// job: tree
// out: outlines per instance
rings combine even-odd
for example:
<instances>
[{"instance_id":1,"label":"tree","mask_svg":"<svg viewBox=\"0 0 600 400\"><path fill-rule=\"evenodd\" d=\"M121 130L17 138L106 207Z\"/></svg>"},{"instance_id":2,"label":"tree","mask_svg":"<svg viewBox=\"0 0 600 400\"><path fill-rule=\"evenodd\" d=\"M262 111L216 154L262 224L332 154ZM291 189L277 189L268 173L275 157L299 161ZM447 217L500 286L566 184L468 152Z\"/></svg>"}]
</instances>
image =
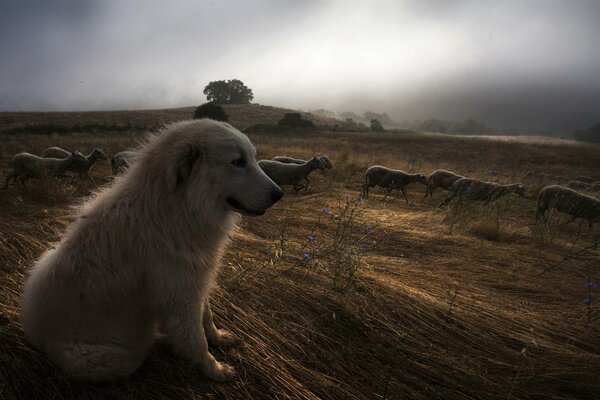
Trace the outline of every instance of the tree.
<instances>
[{"instance_id":1,"label":"tree","mask_svg":"<svg viewBox=\"0 0 600 400\"><path fill-rule=\"evenodd\" d=\"M225 80L216 81L212 81L205 87L203 92L206 96L209 102L212 102L220 104L245 104L250 103L253 99L253 95L252 90L245 86L242 81L235 79L224 81Z\"/></svg>"},{"instance_id":2,"label":"tree","mask_svg":"<svg viewBox=\"0 0 600 400\"><path fill-rule=\"evenodd\" d=\"M370 124L370 129L373 131L381 132L384 131L384 128L379 120L375 119L371 119Z\"/></svg>"},{"instance_id":3,"label":"tree","mask_svg":"<svg viewBox=\"0 0 600 400\"><path fill-rule=\"evenodd\" d=\"M222 106L219 105L212 102L207 102L197 107L194 112L194 119L210 118L214 120L228 122L228 116Z\"/></svg>"},{"instance_id":4,"label":"tree","mask_svg":"<svg viewBox=\"0 0 600 400\"><path fill-rule=\"evenodd\" d=\"M278 121L278 126L284 126L300 128L308 128L312 129L316 127L313 122L309 120L303 119L300 113L286 113L282 119Z\"/></svg>"}]
</instances>

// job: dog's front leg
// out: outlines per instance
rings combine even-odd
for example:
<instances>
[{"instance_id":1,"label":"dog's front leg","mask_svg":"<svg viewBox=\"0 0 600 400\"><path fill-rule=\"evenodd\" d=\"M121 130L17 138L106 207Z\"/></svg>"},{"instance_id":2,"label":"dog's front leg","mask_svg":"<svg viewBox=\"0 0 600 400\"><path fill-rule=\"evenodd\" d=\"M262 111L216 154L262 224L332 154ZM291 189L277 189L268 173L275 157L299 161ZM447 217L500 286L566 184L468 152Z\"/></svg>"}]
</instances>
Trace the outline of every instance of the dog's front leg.
<instances>
[{"instance_id":1,"label":"dog's front leg","mask_svg":"<svg viewBox=\"0 0 600 400\"><path fill-rule=\"evenodd\" d=\"M182 357L190 359L194 363L200 365L203 373L212 380L223 382L232 379L235 375L235 371L233 367L227 364L218 362L208 350L208 344L204 329L203 320L203 315L204 307L197 301L190 300L188 301L178 301L177 303L171 304L165 309L165 317L162 325L163 330L166 335L166 339L173 348L176 353Z\"/></svg>"},{"instance_id":2,"label":"dog's front leg","mask_svg":"<svg viewBox=\"0 0 600 400\"><path fill-rule=\"evenodd\" d=\"M234 335L228 331L223 329L217 329L214 323L213 319L213 315L208 297L204 300L203 324L207 339L210 344L214 346L227 347L239 343L239 339Z\"/></svg>"}]
</instances>

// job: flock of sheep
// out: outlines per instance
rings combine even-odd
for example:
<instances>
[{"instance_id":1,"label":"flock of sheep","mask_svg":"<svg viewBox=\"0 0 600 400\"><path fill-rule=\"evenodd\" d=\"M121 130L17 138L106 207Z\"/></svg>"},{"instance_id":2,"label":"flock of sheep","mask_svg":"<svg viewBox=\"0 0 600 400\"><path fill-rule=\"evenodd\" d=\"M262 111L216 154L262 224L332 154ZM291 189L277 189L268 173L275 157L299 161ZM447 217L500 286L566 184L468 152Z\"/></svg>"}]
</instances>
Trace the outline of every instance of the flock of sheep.
<instances>
[{"instance_id":1,"label":"flock of sheep","mask_svg":"<svg viewBox=\"0 0 600 400\"><path fill-rule=\"evenodd\" d=\"M362 187L362 197L369 197L369 189L378 186L380 191L385 192L384 200L394 190L400 191L408 205L406 190L407 185L417 182L426 186L425 197L432 197L433 191L438 187L448 191L448 195L437 207L446 207L455 199L490 202L512 193L526 197L526 187L519 183L506 185L470 178L445 170L436 170L428 176L420 173L413 174L379 165L374 165L365 171L365 181ZM84 175L93 182L89 170L98 161L107 159L106 154L100 149L95 149L87 157L78 151L70 152L55 146L45 149L41 157L28 153L19 153L12 158L12 171L5 179L5 189L11 180L15 182L19 180L24 187L28 178L64 177L68 171L79 173L80 178ZM600 191L600 182L585 176L580 176L564 185L553 185L545 187L539 192L537 199L536 219L547 221L551 209L570 215L572 219L581 218L587 220L590 226L595 222L600 220L600 199L578 192L582 189L591 192ZM334 166L327 156L315 156L307 160L277 155L270 160L259 160L259 165L268 176L279 186L292 186L294 192L308 189L310 182L308 177L312 171L330 169ZM112 171L115 176L128 169L135 159L135 152L130 150L120 152L111 157ZM535 173L530 171L525 176L530 179L552 179L562 182L567 181L566 177ZM502 175L497 170L487 174Z\"/></svg>"}]
</instances>

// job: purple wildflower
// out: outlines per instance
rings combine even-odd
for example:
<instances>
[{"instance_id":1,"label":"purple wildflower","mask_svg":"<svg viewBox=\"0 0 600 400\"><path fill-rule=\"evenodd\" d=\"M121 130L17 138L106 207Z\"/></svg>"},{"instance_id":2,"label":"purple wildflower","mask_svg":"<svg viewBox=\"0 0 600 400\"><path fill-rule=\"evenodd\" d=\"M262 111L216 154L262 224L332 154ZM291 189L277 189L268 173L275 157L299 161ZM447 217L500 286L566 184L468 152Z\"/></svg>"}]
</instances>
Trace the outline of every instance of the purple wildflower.
<instances>
[{"instance_id":1,"label":"purple wildflower","mask_svg":"<svg viewBox=\"0 0 600 400\"><path fill-rule=\"evenodd\" d=\"M308 261L311 257L309 253L305 252L303 255L303 260L304 262Z\"/></svg>"},{"instance_id":2,"label":"purple wildflower","mask_svg":"<svg viewBox=\"0 0 600 400\"><path fill-rule=\"evenodd\" d=\"M589 297L585 297L587 298L584 298L583 303L585 305L590 305L591 301Z\"/></svg>"},{"instance_id":3,"label":"purple wildflower","mask_svg":"<svg viewBox=\"0 0 600 400\"><path fill-rule=\"evenodd\" d=\"M357 201L360 202L363 200L363 197L360 195L357 196Z\"/></svg>"},{"instance_id":4,"label":"purple wildflower","mask_svg":"<svg viewBox=\"0 0 600 400\"><path fill-rule=\"evenodd\" d=\"M598 287L597 284L591 281L590 280L587 284L587 288L590 289L596 289Z\"/></svg>"},{"instance_id":5,"label":"purple wildflower","mask_svg":"<svg viewBox=\"0 0 600 400\"><path fill-rule=\"evenodd\" d=\"M327 207L323 207L321 211L326 214L330 213L329 212L329 208Z\"/></svg>"},{"instance_id":6,"label":"purple wildflower","mask_svg":"<svg viewBox=\"0 0 600 400\"><path fill-rule=\"evenodd\" d=\"M315 240L315 238L313 234L309 234L307 237L308 241L312 241L311 242Z\"/></svg>"}]
</instances>

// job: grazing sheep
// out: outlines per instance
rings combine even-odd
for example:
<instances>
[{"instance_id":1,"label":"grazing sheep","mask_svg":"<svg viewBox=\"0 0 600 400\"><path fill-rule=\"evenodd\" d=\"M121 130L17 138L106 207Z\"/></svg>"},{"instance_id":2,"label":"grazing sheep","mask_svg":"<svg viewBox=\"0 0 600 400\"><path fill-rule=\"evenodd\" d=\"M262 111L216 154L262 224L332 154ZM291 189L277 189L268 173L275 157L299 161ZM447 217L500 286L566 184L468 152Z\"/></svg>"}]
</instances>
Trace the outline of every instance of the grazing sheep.
<instances>
[{"instance_id":1,"label":"grazing sheep","mask_svg":"<svg viewBox=\"0 0 600 400\"><path fill-rule=\"evenodd\" d=\"M197 369L210 379L224 382L236 376L233 367L215 360L207 345L223 346L235 343L235 337L227 331L216 328L210 306L210 293L215 281L224 250L234 233L239 214L260 216L283 196L283 191L264 174L255 161L255 150L248 138L230 125L208 119L174 123L152 137L138 150L138 158L130 170L84 204L60 241L54 245L34 264L24 285L21 312L21 318L26 338L34 347L43 352L71 378L89 381L111 381L126 378L141 365L159 337L177 355L192 362L188 368Z\"/></svg>"},{"instance_id":2,"label":"grazing sheep","mask_svg":"<svg viewBox=\"0 0 600 400\"><path fill-rule=\"evenodd\" d=\"M413 182L417 182L428 185L427 176L420 174L411 174L400 170L392 169L382 166L376 165L376 166L369 167L365 173L365 182L362 189L362 196L368 199L369 189L377 185L387 190L384 199L395 189L399 189L402 193L408 205L408 200L406 195L405 186Z\"/></svg>"},{"instance_id":3,"label":"grazing sheep","mask_svg":"<svg viewBox=\"0 0 600 400\"><path fill-rule=\"evenodd\" d=\"M275 156L270 160L277 161L284 163L301 164L302 164L306 162L306 160L299 159L285 156ZM331 169L332 168L332 164L330 160L327 156L317 156L323 163L323 164L327 169Z\"/></svg>"},{"instance_id":4,"label":"grazing sheep","mask_svg":"<svg viewBox=\"0 0 600 400\"><path fill-rule=\"evenodd\" d=\"M594 222L600 221L600 200L596 198L578 192L572 189L557 185L553 185L543 188L540 192L538 196L536 212L536 220L542 219L546 224L549 217L548 211L553 208L560 212L570 215L572 219L581 218L588 221L590 228Z\"/></svg>"},{"instance_id":5,"label":"grazing sheep","mask_svg":"<svg viewBox=\"0 0 600 400\"><path fill-rule=\"evenodd\" d=\"M594 183L594 179L587 176L579 176L575 178L574 181L576 181L588 183Z\"/></svg>"},{"instance_id":6,"label":"grazing sheep","mask_svg":"<svg viewBox=\"0 0 600 400\"><path fill-rule=\"evenodd\" d=\"M97 161L102 160L106 160L107 157L103 150L99 149L94 149L86 158L88 163L81 163L81 165L77 165L69 169L74 172L78 172L80 177L83 173L87 176L90 181L94 182L94 181L89 172L92 167ZM49 157L61 159L67 158L71 154L70 152L59 147L50 147L45 149L43 153L43 157Z\"/></svg>"},{"instance_id":7,"label":"grazing sheep","mask_svg":"<svg viewBox=\"0 0 600 400\"><path fill-rule=\"evenodd\" d=\"M7 188L11 178L16 183L17 177L25 189L26 187L25 183L28 178L43 179L50 177L55 177L64 176L65 172L71 168L87 163L87 159L80 152L76 151L64 159L52 158L44 158L28 153L20 153L14 156L12 160L12 172L5 178L5 188Z\"/></svg>"},{"instance_id":8,"label":"grazing sheep","mask_svg":"<svg viewBox=\"0 0 600 400\"><path fill-rule=\"evenodd\" d=\"M287 185L292 185L295 193L302 189L306 190L309 184L308 175L316 169L323 170L326 168L321 159L316 156L302 164L287 163L271 160L263 160L259 161L259 165L266 174L276 183L280 186ZM306 181L306 185L299 182L303 180Z\"/></svg>"},{"instance_id":9,"label":"grazing sheep","mask_svg":"<svg viewBox=\"0 0 600 400\"><path fill-rule=\"evenodd\" d=\"M446 206L455 198L460 198L469 201L484 201L487 203L498 199L512 193L516 193L521 196L525 197L526 188L521 184L502 185L494 182L488 182L470 178L462 178L454 182L446 198L438 207L442 207Z\"/></svg>"},{"instance_id":10,"label":"grazing sheep","mask_svg":"<svg viewBox=\"0 0 600 400\"><path fill-rule=\"evenodd\" d=\"M445 190L450 190L453 183L459 179L463 178L465 177L446 170L435 170L429 177L429 178L426 190L425 198L429 195L431 198L434 188L440 187Z\"/></svg>"},{"instance_id":11,"label":"grazing sheep","mask_svg":"<svg viewBox=\"0 0 600 400\"><path fill-rule=\"evenodd\" d=\"M117 175L127 170L131 166L135 159L135 151L122 151L114 155L111 159L111 164L113 175Z\"/></svg>"}]
</instances>

